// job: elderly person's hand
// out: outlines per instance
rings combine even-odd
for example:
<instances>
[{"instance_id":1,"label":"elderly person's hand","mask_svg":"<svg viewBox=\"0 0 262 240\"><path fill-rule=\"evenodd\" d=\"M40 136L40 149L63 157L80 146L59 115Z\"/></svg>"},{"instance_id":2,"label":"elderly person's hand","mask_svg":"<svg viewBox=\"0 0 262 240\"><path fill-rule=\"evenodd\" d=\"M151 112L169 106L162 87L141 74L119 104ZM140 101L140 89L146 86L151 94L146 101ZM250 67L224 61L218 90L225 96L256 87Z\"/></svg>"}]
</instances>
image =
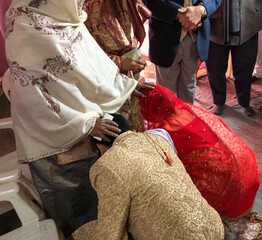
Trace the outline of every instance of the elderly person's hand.
<instances>
[{"instance_id":1,"label":"elderly person's hand","mask_svg":"<svg viewBox=\"0 0 262 240\"><path fill-rule=\"evenodd\" d=\"M184 8L178 9L179 14L180 13L179 17L179 21L183 27L189 30L193 30L201 26L202 25L201 20L202 17L205 13L205 7L202 5L199 5L195 6L189 6Z\"/></svg>"},{"instance_id":2,"label":"elderly person's hand","mask_svg":"<svg viewBox=\"0 0 262 240\"><path fill-rule=\"evenodd\" d=\"M101 138L107 142L110 142L110 138L109 140L106 136L107 135L117 138L119 133L122 131L118 128L118 124L111 120L107 119L97 118L96 121L95 125L93 129L90 134L90 136L93 136Z\"/></svg>"},{"instance_id":3,"label":"elderly person's hand","mask_svg":"<svg viewBox=\"0 0 262 240\"><path fill-rule=\"evenodd\" d=\"M137 60L133 58L124 57L122 58L121 71L125 72L128 71L133 71L133 73L137 73L142 71L145 67L146 66L146 62L144 58L142 56L141 58Z\"/></svg>"},{"instance_id":4,"label":"elderly person's hand","mask_svg":"<svg viewBox=\"0 0 262 240\"><path fill-rule=\"evenodd\" d=\"M148 88L153 90L155 88L156 84L157 83L151 83L153 82L148 83L144 82L139 82L139 80L135 90L133 91L132 95L139 97L145 97L143 93L142 94L139 90L144 88Z\"/></svg>"}]
</instances>

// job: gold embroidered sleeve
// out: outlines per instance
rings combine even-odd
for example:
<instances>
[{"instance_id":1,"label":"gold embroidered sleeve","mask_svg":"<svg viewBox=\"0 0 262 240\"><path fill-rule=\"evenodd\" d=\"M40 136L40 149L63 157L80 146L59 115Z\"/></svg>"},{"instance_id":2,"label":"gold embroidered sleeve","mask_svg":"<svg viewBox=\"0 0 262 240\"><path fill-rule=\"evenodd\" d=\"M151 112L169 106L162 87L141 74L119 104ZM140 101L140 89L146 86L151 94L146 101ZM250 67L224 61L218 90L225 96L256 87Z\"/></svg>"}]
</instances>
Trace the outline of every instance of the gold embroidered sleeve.
<instances>
[{"instance_id":1,"label":"gold embroidered sleeve","mask_svg":"<svg viewBox=\"0 0 262 240\"><path fill-rule=\"evenodd\" d=\"M124 183L117 174L107 167L97 163L91 169L90 175L92 184L97 193L98 197L98 218L96 232L96 239L119 240L128 240L126 228L126 224L128 216L130 202L129 195Z\"/></svg>"}]
</instances>

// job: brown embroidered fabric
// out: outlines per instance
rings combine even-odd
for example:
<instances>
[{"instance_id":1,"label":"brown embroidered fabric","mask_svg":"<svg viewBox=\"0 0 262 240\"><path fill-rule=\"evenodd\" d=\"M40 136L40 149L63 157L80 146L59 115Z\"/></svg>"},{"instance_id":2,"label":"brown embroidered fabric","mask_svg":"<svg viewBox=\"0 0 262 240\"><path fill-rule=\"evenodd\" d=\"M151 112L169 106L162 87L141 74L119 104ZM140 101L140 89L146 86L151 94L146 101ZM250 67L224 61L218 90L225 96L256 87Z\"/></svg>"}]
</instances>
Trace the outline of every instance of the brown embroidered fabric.
<instances>
[{"instance_id":1,"label":"brown embroidered fabric","mask_svg":"<svg viewBox=\"0 0 262 240\"><path fill-rule=\"evenodd\" d=\"M88 19L85 23L88 29L92 35L104 51L107 53L118 55L122 55L127 52L134 48L140 47L146 35L145 30L143 25L146 20L150 17L151 13L144 5L141 0L88 0L87 3L86 11L88 15Z\"/></svg>"},{"instance_id":2,"label":"brown embroidered fabric","mask_svg":"<svg viewBox=\"0 0 262 240\"><path fill-rule=\"evenodd\" d=\"M97 147L96 146L93 142L91 138L92 137L85 137L85 138L76 144L69 150L65 152L57 154L56 156L57 158L57 163L60 164L66 164L72 162L76 162L74 161L80 160L93 154L97 151Z\"/></svg>"}]
</instances>

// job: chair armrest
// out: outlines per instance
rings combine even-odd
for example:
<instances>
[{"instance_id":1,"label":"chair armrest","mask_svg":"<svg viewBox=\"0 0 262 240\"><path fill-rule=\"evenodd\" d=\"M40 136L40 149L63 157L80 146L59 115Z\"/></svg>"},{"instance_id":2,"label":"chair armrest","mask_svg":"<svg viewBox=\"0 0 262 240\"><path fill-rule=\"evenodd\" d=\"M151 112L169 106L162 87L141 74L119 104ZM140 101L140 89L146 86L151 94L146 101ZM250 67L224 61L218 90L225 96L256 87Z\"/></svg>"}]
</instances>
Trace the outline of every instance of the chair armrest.
<instances>
[{"instance_id":1,"label":"chair armrest","mask_svg":"<svg viewBox=\"0 0 262 240\"><path fill-rule=\"evenodd\" d=\"M0 129L13 129L13 124L11 118L11 117L7 118L0 119Z\"/></svg>"},{"instance_id":2,"label":"chair armrest","mask_svg":"<svg viewBox=\"0 0 262 240\"><path fill-rule=\"evenodd\" d=\"M3 184L11 182L14 182L23 187L24 192L30 199L34 199L38 204L41 209L44 209L43 205L40 199L40 197L36 189L32 183L23 175L22 176L22 171L19 169L15 169L7 172L0 173L0 185Z\"/></svg>"},{"instance_id":3,"label":"chair armrest","mask_svg":"<svg viewBox=\"0 0 262 240\"><path fill-rule=\"evenodd\" d=\"M0 173L0 184L2 184L14 181L16 182L21 176L22 175L22 171L19 169L16 169L12 170L5 172Z\"/></svg>"},{"instance_id":4,"label":"chair armrest","mask_svg":"<svg viewBox=\"0 0 262 240\"><path fill-rule=\"evenodd\" d=\"M18 184L14 182L8 182L10 183L2 184L0 186L0 201L9 201L13 205L16 212L21 221L23 226L27 224L45 219L45 217L43 211L26 196L21 190Z\"/></svg>"}]
</instances>

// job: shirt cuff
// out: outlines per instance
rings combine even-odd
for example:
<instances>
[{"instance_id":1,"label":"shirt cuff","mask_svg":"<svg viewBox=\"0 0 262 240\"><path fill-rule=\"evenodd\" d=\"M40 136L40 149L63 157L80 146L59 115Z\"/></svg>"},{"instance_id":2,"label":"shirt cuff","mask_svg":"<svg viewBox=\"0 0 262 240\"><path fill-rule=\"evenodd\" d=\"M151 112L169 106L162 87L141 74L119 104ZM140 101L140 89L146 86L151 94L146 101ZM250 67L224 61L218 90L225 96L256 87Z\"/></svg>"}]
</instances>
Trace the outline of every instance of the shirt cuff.
<instances>
[{"instance_id":1,"label":"shirt cuff","mask_svg":"<svg viewBox=\"0 0 262 240\"><path fill-rule=\"evenodd\" d=\"M203 16L202 14L202 19L208 18L207 17L207 12L205 4L201 1L197 3L199 4L197 5L202 5L205 9Z\"/></svg>"}]
</instances>

